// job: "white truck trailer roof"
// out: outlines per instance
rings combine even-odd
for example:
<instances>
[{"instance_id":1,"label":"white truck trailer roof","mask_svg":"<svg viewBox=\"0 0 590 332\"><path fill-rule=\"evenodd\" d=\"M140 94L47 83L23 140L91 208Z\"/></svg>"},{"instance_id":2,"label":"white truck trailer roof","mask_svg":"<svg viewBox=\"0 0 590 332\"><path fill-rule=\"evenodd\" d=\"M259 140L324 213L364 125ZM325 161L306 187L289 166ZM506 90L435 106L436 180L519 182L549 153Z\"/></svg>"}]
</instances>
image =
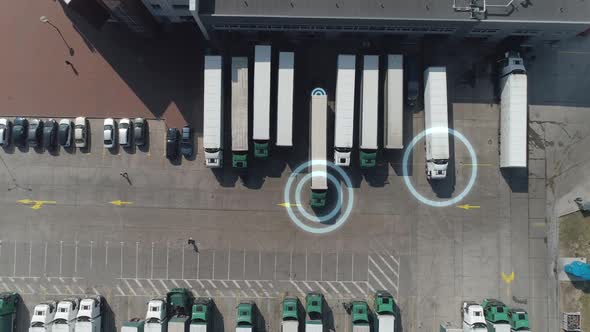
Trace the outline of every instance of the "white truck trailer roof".
<instances>
[{"instance_id":1,"label":"white truck trailer roof","mask_svg":"<svg viewBox=\"0 0 590 332\"><path fill-rule=\"evenodd\" d=\"M236 332L251 332L253 331L252 327L236 327Z\"/></svg>"},{"instance_id":2,"label":"white truck trailer roof","mask_svg":"<svg viewBox=\"0 0 590 332\"><path fill-rule=\"evenodd\" d=\"M207 332L207 325L205 324L191 324L189 330L191 332Z\"/></svg>"},{"instance_id":3,"label":"white truck trailer roof","mask_svg":"<svg viewBox=\"0 0 590 332\"><path fill-rule=\"evenodd\" d=\"M392 315L378 315L378 325L379 327L378 332L394 332L395 326L395 317Z\"/></svg>"},{"instance_id":4,"label":"white truck trailer roof","mask_svg":"<svg viewBox=\"0 0 590 332\"><path fill-rule=\"evenodd\" d=\"M167 332L186 332L186 330L188 326L190 318L187 316L179 317L178 316L171 318L168 323Z\"/></svg>"},{"instance_id":5,"label":"white truck trailer roof","mask_svg":"<svg viewBox=\"0 0 590 332\"><path fill-rule=\"evenodd\" d=\"M322 172L325 174L327 170L326 162L327 144L326 136L327 126L327 97L323 89L317 88L313 90L311 98L311 125L311 138L310 142L311 146L312 172ZM320 176L313 176L311 180L311 189L318 190L328 190L326 175ZM321 164L315 163L312 161L325 161Z\"/></svg>"},{"instance_id":6,"label":"white truck trailer roof","mask_svg":"<svg viewBox=\"0 0 590 332\"><path fill-rule=\"evenodd\" d=\"M293 86L294 76L294 52L280 52L279 55L278 82L277 105L277 135L276 146L292 146L292 135L293 127L292 123L293 113L293 94L294 90Z\"/></svg>"},{"instance_id":7,"label":"white truck trailer roof","mask_svg":"<svg viewBox=\"0 0 590 332\"><path fill-rule=\"evenodd\" d=\"M232 151L248 151L248 57L232 57L231 72L231 109Z\"/></svg>"},{"instance_id":8,"label":"white truck trailer roof","mask_svg":"<svg viewBox=\"0 0 590 332\"><path fill-rule=\"evenodd\" d=\"M305 332L323 332L323 324L319 323L311 322L306 322L305 327Z\"/></svg>"},{"instance_id":9,"label":"white truck trailer roof","mask_svg":"<svg viewBox=\"0 0 590 332\"><path fill-rule=\"evenodd\" d=\"M270 138L269 130L270 122L270 98L271 60L271 46L267 45L255 45L255 52L254 77L254 87L253 104L254 110L253 119L254 123L253 128L253 139L258 140L269 140Z\"/></svg>"},{"instance_id":10,"label":"white truck trailer roof","mask_svg":"<svg viewBox=\"0 0 590 332\"><path fill-rule=\"evenodd\" d=\"M500 167L527 167L527 103L527 76L524 74L512 74L501 79L501 108L500 116L501 120L500 137Z\"/></svg>"},{"instance_id":11,"label":"white truck trailer roof","mask_svg":"<svg viewBox=\"0 0 590 332\"><path fill-rule=\"evenodd\" d=\"M448 115L447 92L446 71L446 67L430 67L425 70L424 76L425 88L424 98L425 116L425 128L441 128L448 129ZM426 144L430 144L430 149L426 150L431 154L426 156L427 160L444 159L449 160L449 141L448 132L442 131L425 136Z\"/></svg>"},{"instance_id":12,"label":"white truck trailer roof","mask_svg":"<svg viewBox=\"0 0 590 332\"><path fill-rule=\"evenodd\" d=\"M299 322L295 320L289 320L285 321L282 321L282 331L280 332L298 332L299 324Z\"/></svg>"},{"instance_id":13,"label":"white truck trailer roof","mask_svg":"<svg viewBox=\"0 0 590 332\"><path fill-rule=\"evenodd\" d=\"M222 127L222 56L205 56L204 71L204 105L203 140L204 148L209 149L218 149L222 147L222 139L221 135Z\"/></svg>"},{"instance_id":14,"label":"white truck trailer roof","mask_svg":"<svg viewBox=\"0 0 590 332\"><path fill-rule=\"evenodd\" d=\"M368 325L353 325L352 330L352 332L370 332L370 326ZM380 332L382 330L378 331Z\"/></svg>"},{"instance_id":15,"label":"white truck trailer roof","mask_svg":"<svg viewBox=\"0 0 590 332\"><path fill-rule=\"evenodd\" d=\"M342 55L338 55L337 68L337 76L335 102L335 139L334 143L335 147L348 148L352 148L353 144L354 120L355 83L355 71L356 55Z\"/></svg>"},{"instance_id":16,"label":"white truck trailer roof","mask_svg":"<svg viewBox=\"0 0 590 332\"><path fill-rule=\"evenodd\" d=\"M384 105L385 109L384 116L385 116L384 145L386 149L403 149L403 84L403 55L387 55L387 68L385 82L385 98Z\"/></svg>"},{"instance_id":17,"label":"white truck trailer roof","mask_svg":"<svg viewBox=\"0 0 590 332\"><path fill-rule=\"evenodd\" d=\"M361 103L361 112L360 119L361 125L360 129L361 133L360 138L360 145L361 149L377 149L378 147L377 137L378 133L377 127L378 121L378 100L379 60L379 56L373 55L365 55L364 57L362 83L361 88L361 94L362 98Z\"/></svg>"}]
</instances>

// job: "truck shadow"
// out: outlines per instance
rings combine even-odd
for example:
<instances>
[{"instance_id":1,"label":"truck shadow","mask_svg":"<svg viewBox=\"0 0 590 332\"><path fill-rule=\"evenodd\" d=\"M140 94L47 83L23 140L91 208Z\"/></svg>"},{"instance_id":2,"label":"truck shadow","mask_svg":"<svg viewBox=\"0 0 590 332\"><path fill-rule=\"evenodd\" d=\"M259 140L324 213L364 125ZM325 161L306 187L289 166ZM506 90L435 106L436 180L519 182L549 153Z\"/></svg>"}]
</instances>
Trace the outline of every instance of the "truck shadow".
<instances>
[{"instance_id":1,"label":"truck shadow","mask_svg":"<svg viewBox=\"0 0 590 332\"><path fill-rule=\"evenodd\" d=\"M502 168L501 167L500 172L502 176L510 188L512 192L519 193L528 193L528 168L516 168L512 169Z\"/></svg>"},{"instance_id":2,"label":"truck shadow","mask_svg":"<svg viewBox=\"0 0 590 332\"><path fill-rule=\"evenodd\" d=\"M31 317L30 312L27 306L25 305L24 300L21 296L18 304L17 313L17 319L16 330L19 331L28 331L29 326Z\"/></svg>"},{"instance_id":3,"label":"truck shadow","mask_svg":"<svg viewBox=\"0 0 590 332\"><path fill-rule=\"evenodd\" d=\"M212 326L213 324L211 331L214 332L221 332L225 331L224 320L223 314L221 312L212 298L211 300L211 316Z\"/></svg>"},{"instance_id":4,"label":"truck shadow","mask_svg":"<svg viewBox=\"0 0 590 332\"><path fill-rule=\"evenodd\" d=\"M105 297L102 297L101 299L103 307L103 311L102 315L103 315L102 325L103 331L116 331L116 315L113 311L111 307Z\"/></svg>"}]
</instances>

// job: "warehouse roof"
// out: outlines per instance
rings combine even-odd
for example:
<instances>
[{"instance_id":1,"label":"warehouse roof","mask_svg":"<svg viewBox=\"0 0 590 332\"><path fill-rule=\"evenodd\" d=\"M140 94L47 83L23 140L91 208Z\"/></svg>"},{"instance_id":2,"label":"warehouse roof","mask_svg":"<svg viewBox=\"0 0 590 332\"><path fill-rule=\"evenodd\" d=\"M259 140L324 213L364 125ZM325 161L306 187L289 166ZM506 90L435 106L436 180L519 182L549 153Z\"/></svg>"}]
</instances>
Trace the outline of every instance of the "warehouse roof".
<instances>
[{"instance_id":1,"label":"warehouse roof","mask_svg":"<svg viewBox=\"0 0 590 332\"><path fill-rule=\"evenodd\" d=\"M469 12L458 12L453 9L453 0L201 0L205 15L209 13L215 16L276 17L378 19L423 20L472 20ZM476 0L479 5L487 2L487 16L484 20L501 21L506 21L566 22L571 23L590 22L590 1L579 0L571 1L539 0L513 0ZM456 0L458 6L467 6L468 0Z\"/></svg>"}]
</instances>

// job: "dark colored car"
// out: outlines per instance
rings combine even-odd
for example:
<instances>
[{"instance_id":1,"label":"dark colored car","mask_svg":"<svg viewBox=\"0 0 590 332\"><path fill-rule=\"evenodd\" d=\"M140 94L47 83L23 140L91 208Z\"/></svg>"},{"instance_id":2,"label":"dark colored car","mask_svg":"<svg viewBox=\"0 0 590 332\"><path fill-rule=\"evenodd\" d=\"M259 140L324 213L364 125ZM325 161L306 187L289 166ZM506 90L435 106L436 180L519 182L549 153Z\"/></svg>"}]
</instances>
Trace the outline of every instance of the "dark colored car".
<instances>
[{"instance_id":1,"label":"dark colored car","mask_svg":"<svg viewBox=\"0 0 590 332\"><path fill-rule=\"evenodd\" d=\"M72 122L68 119L63 119L59 122L58 137L58 141L59 145L66 147L70 147L71 146L72 138Z\"/></svg>"},{"instance_id":2,"label":"dark colored car","mask_svg":"<svg viewBox=\"0 0 590 332\"><path fill-rule=\"evenodd\" d=\"M12 137L13 143L15 146L19 146L21 147L25 145L26 141L28 125L28 122L26 118L21 117L17 117L14 122L12 133Z\"/></svg>"},{"instance_id":3,"label":"dark colored car","mask_svg":"<svg viewBox=\"0 0 590 332\"><path fill-rule=\"evenodd\" d=\"M29 124L27 139L28 145L31 147L37 147L41 146L41 144L43 133L43 128L44 124L42 120L36 119L32 119Z\"/></svg>"},{"instance_id":4,"label":"dark colored car","mask_svg":"<svg viewBox=\"0 0 590 332\"><path fill-rule=\"evenodd\" d=\"M181 154L187 158L188 158L192 157L193 153L193 132L191 128L187 126L186 126L182 128L181 137L180 148Z\"/></svg>"},{"instance_id":5,"label":"dark colored car","mask_svg":"<svg viewBox=\"0 0 590 332\"><path fill-rule=\"evenodd\" d=\"M174 160L178 158L179 146L179 130L176 128L168 128L166 138L166 158L171 159L169 160Z\"/></svg>"},{"instance_id":6,"label":"dark colored car","mask_svg":"<svg viewBox=\"0 0 590 332\"><path fill-rule=\"evenodd\" d=\"M147 132L147 124L145 119L141 118L135 118L133 121L133 135L134 141L136 146L141 146L145 145Z\"/></svg>"},{"instance_id":7,"label":"dark colored car","mask_svg":"<svg viewBox=\"0 0 590 332\"><path fill-rule=\"evenodd\" d=\"M417 59L413 57L408 57L405 61L406 65L406 87L407 89L406 94L406 98L408 106L414 107L418 104L418 100L420 96L420 79L421 71Z\"/></svg>"},{"instance_id":8,"label":"dark colored car","mask_svg":"<svg viewBox=\"0 0 590 332\"><path fill-rule=\"evenodd\" d=\"M57 141L57 137L58 125L56 121L52 119L50 119L46 121L45 122L43 130L43 147L47 149L51 149L56 147Z\"/></svg>"}]
</instances>

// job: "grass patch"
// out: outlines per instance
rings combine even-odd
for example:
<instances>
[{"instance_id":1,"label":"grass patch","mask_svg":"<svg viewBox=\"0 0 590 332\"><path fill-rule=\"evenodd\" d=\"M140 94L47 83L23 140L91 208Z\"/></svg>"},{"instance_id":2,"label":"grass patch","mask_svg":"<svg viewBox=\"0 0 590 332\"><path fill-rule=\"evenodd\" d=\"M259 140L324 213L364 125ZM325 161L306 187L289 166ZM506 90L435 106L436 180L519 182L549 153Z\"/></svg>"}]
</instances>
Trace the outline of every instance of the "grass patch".
<instances>
[{"instance_id":1,"label":"grass patch","mask_svg":"<svg viewBox=\"0 0 590 332\"><path fill-rule=\"evenodd\" d=\"M581 212L578 211L567 215L560 218L559 230L560 256L563 257L584 257L590 262L590 217L584 217Z\"/></svg>"}]
</instances>

